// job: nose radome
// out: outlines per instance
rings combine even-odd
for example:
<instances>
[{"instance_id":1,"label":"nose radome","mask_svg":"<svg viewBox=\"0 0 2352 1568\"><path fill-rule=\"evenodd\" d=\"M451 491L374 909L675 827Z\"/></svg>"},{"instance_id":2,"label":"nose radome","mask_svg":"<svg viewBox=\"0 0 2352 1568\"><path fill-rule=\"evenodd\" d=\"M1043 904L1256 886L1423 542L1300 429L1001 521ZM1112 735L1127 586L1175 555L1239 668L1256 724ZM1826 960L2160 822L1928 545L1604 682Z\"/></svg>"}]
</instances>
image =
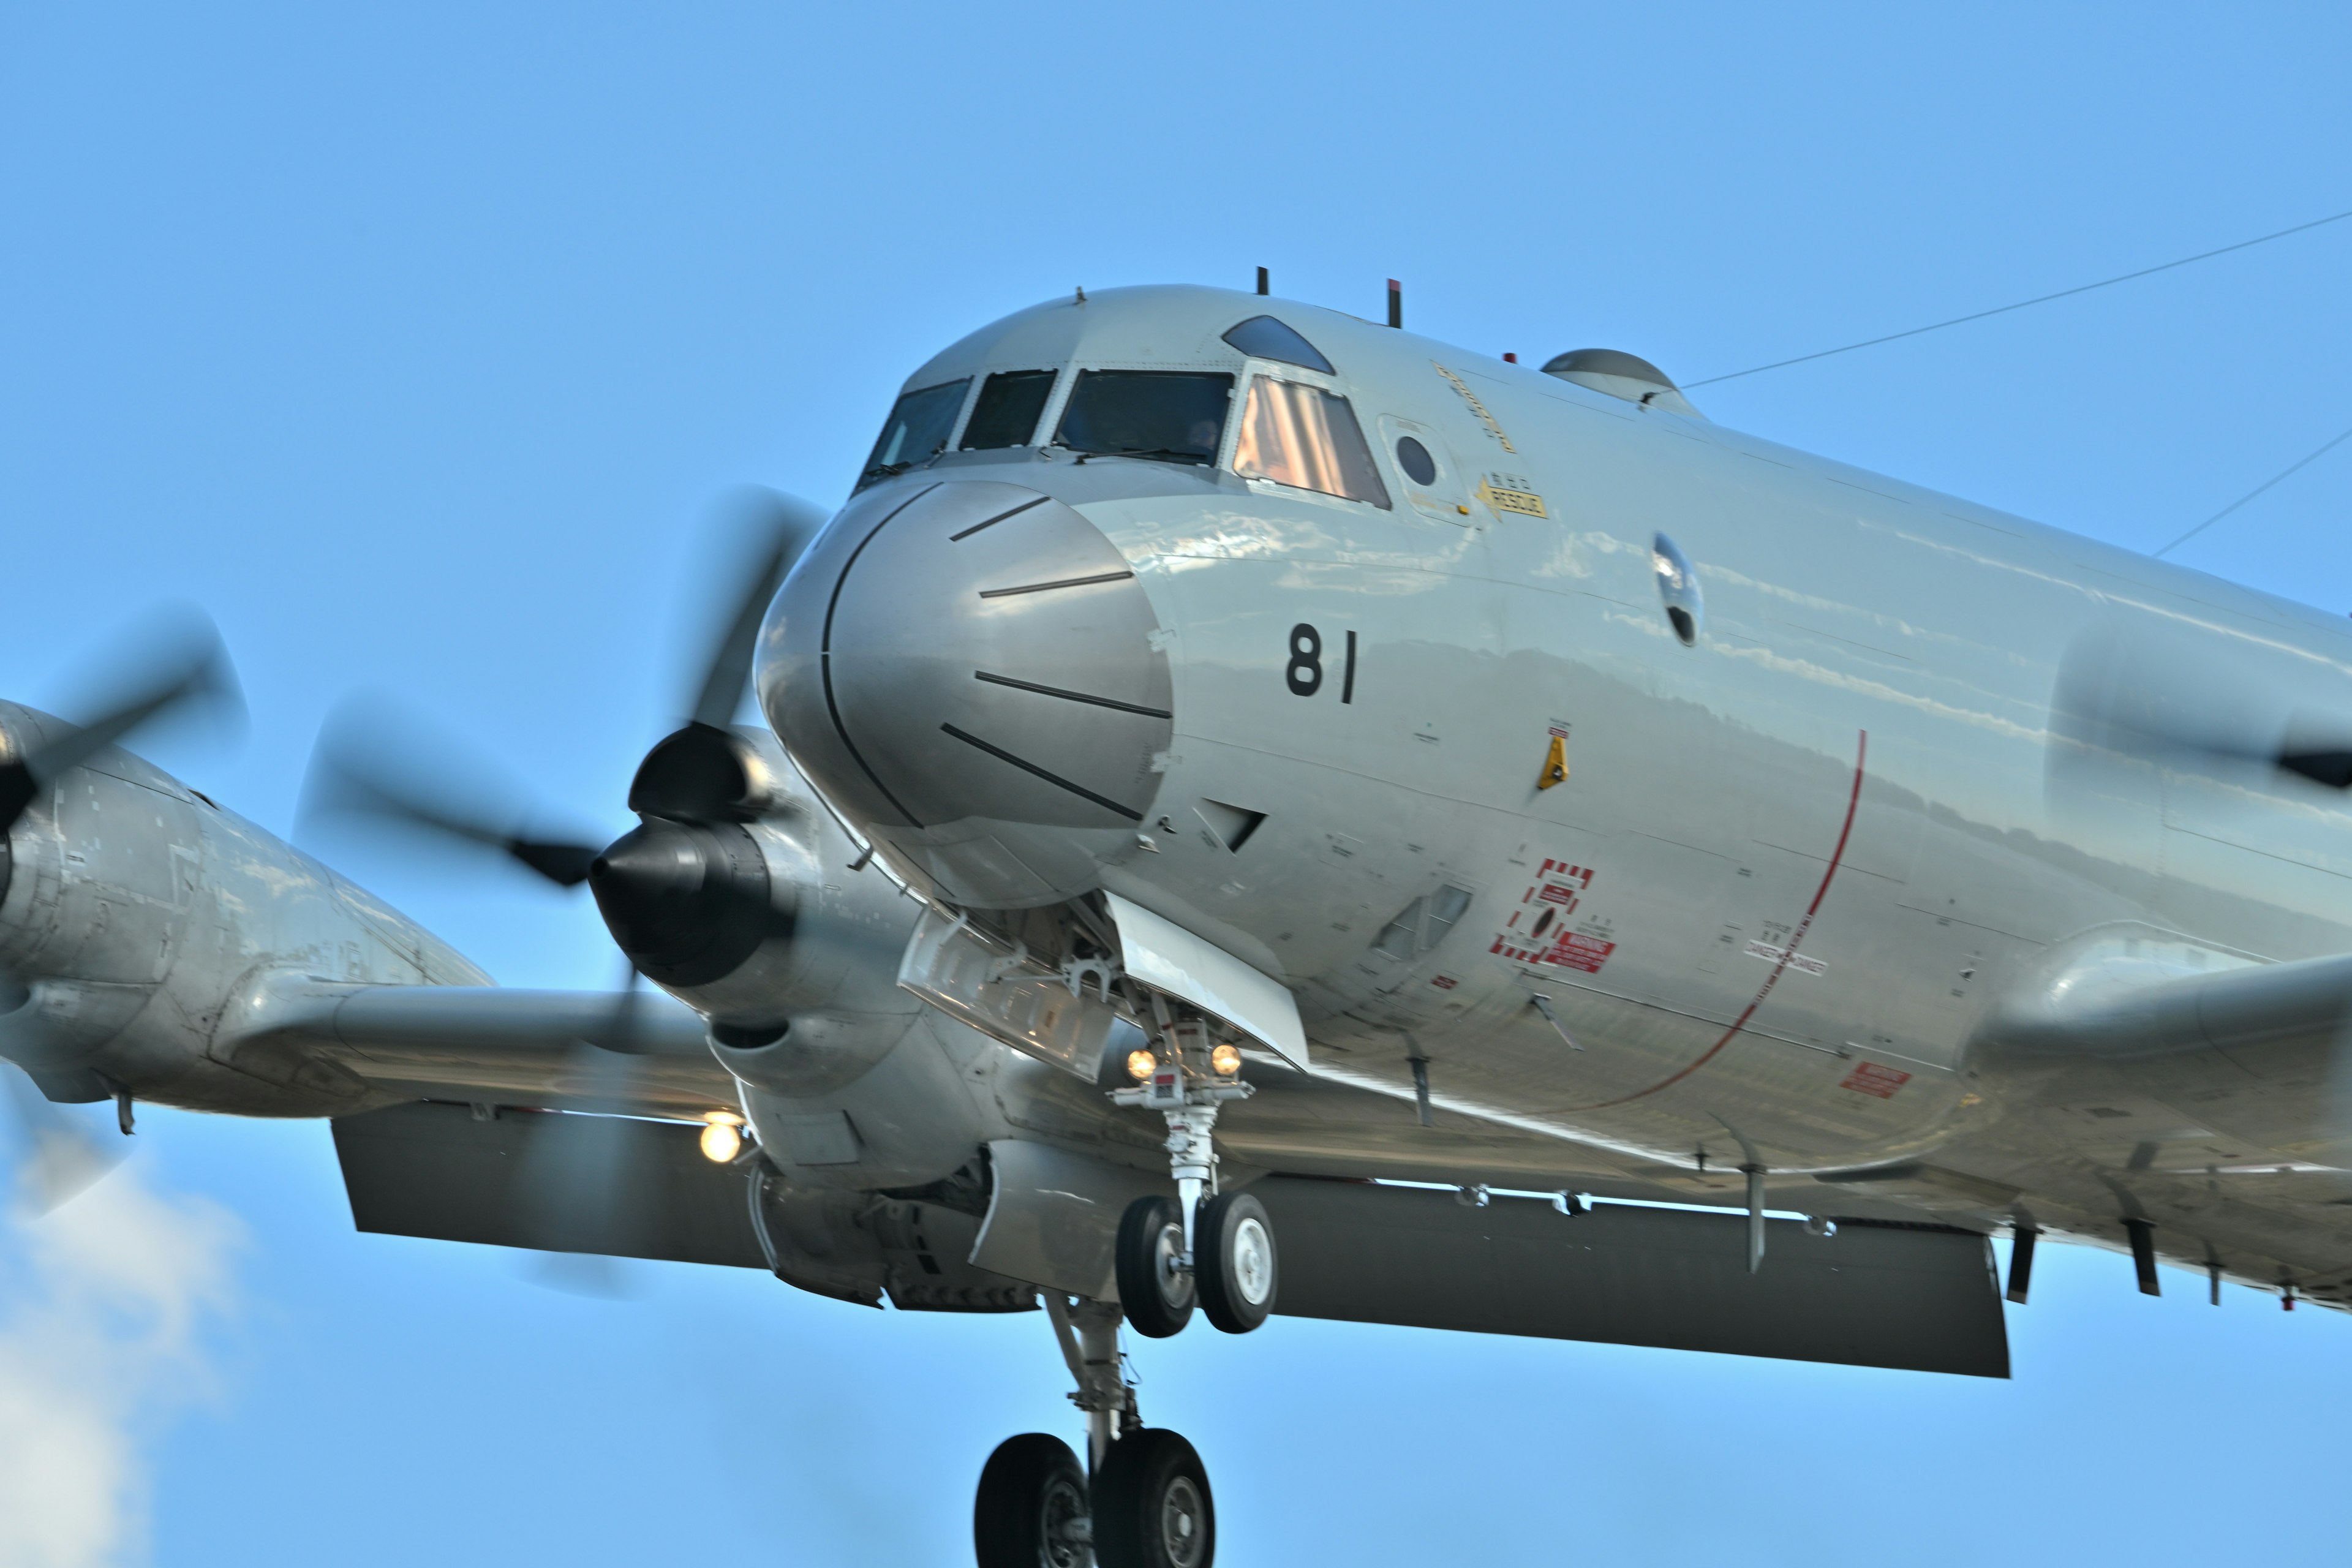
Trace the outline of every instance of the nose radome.
<instances>
[{"instance_id":1,"label":"nose radome","mask_svg":"<svg viewBox=\"0 0 2352 1568\"><path fill-rule=\"evenodd\" d=\"M898 482L859 497L794 570L762 631L758 685L764 711L795 760L868 833L887 840L935 877L947 897L975 907L1014 908L1053 901L1093 888L1102 861L1132 853L1160 780L1152 764L1173 735L1170 662L1152 640L1159 618L1127 561L1103 534L1068 505L1023 487L994 481Z\"/></svg>"}]
</instances>

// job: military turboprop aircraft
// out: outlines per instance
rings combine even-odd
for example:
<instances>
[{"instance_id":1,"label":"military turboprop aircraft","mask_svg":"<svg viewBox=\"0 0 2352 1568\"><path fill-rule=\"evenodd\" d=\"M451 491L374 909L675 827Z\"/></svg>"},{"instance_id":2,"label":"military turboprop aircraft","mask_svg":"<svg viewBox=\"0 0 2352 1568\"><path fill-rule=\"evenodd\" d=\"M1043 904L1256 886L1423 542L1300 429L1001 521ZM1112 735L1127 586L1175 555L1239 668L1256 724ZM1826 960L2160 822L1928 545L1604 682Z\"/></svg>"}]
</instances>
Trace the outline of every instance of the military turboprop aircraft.
<instances>
[{"instance_id":1,"label":"military turboprop aircraft","mask_svg":"<svg viewBox=\"0 0 2352 1568\"><path fill-rule=\"evenodd\" d=\"M1088 1419L1086 1462L1050 1434L1011 1438L983 1468L974 1524L981 1563L1208 1568L1216 1533L1207 1472L1182 1437L1143 1423L1118 1332L1250 1331L1273 1312L2004 1376L2009 1365L1990 1237L2012 1237L2008 1300L2024 1301L2039 1235L2116 1249L2152 1294L2160 1260L2335 1307L2352 1287L2352 1139L2336 1063L2352 984L2352 626L2307 608L1719 427L1644 360L1591 349L1524 368L1328 310L1204 287L1083 293L1014 314L946 349L908 379L849 502L821 526L781 518L684 725L646 755L627 796L642 825L608 847L558 843L368 752L364 722L321 746L320 791L344 806L480 842L594 898L646 994L511 993L347 881L133 759L25 709L0 710L16 806L0 954L25 997L0 1044L52 1097L329 1117L361 1228L507 1245L746 1265L842 1300L926 1310L1045 1311ZM749 665L768 728L730 726Z\"/></svg>"}]
</instances>

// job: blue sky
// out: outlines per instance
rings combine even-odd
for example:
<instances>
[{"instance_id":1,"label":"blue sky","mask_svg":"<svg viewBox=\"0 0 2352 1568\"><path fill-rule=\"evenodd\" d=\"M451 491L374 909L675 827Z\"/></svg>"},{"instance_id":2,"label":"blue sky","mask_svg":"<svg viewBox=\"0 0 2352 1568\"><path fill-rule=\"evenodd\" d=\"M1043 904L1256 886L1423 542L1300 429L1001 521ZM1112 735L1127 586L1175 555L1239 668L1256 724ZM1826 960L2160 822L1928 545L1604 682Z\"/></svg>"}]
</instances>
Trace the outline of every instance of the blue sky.
<instances>
[{"instance_id":1,"label":"blue sky","mask_svg":"<svg viewBox=\"0 0 2352 1568\"><path fill-rule=\"evenodd\" d=\"M0 518L6 519L0 692L40 703L144 606L193 599L218 618L252 707L241 748L158 748L158 760L264 825L286 830L312 733L342 693L389 690L499 757L581 825L617 832L626 779L677 687L678 614L711 499L747 479L837 501L901 377L952 337L1067 288L1172 279L1246 286L1263 263L1281 293L1375 316L1395 275L1414 328L1486 352L1626 348L1686 382L2121 272L2352 207L2352 20L2337 8L1425 7L446 6L0 6ZM130 1165L49 1222L0 1226L0 1457L59 1465L54 1489L20 1466L0 1498L54 1516L47 1563L639 1563L664 1553L893 1567L959 1561L979 1463L1011 1431L1072 1428L1044 1321L898 1317L814 1300L754 1274L638 1266L627 1300L562 1294L505 1253L352 1235L325 1129L154 1113ZM2120 1258L2054 1251L2011 1324L2019 1375L2006 1384L1278 1321L1245 1341L1201 1332L1139 1350L1146 1415L1196 1439L1218 1486L1225 1563L1971 1563L2340 1551L2341 1426L2319 1414L2352 1370L2352 1322L2175 1275L2147 1301ZM2133 547L2154 548L2352 424L2352 222L2093 295L1694 394L1717 420ZM348 866L511 984L605 985L615 966L587 905L415 862ZM2335 610L2352 609L2351 442L2182 551L2179 560Z\"/></svg>"}]
</instances>

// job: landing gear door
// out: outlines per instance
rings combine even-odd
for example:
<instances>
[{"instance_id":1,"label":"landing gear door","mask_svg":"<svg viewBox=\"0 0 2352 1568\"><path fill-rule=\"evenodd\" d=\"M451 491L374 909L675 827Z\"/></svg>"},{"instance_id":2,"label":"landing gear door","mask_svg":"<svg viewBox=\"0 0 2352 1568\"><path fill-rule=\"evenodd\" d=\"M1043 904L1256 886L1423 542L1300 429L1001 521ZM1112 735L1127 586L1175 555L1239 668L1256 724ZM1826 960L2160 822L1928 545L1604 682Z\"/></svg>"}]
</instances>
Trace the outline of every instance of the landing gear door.
<instances>
[{"instance_id":1,"label":"landing gear door","mask_svg":"<svg viewBox=\"0 0 2352 1568\"><path fill-rule=\"evenodd\" d=\"M1485 521L1474 510L1460 470L1441 435L1433 427L1394 416L1383 415L1377 420L1381 439L1390 464L1410 505L1427 517L1460 526L1476 528Z\"/></svg>"}]
</instances>

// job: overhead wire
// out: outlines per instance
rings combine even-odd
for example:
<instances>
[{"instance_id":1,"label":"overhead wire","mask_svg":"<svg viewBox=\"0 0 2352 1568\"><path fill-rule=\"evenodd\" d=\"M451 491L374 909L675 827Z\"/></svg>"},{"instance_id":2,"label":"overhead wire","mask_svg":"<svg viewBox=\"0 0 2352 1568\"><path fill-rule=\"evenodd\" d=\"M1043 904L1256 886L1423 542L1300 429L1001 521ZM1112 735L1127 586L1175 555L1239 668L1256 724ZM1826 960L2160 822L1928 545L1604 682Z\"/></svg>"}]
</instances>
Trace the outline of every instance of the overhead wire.
<instances>
[{"instance_id":1,"label":"overhead wire","mask_svg":"<svg viewBox=\"0 0 2352 1568\"><path fill-rule=\"evenodd\" d=\"M2024 309L2150 276L2305 232L2352 217L2351 209L2300 225L2135 271L1908 330L1684 384L1685 391L1891 342Z\"/></svg>"},{"instance_id":2,"label":"overhead wire","mask_svg":"<svg viewBox=\"0 0 2352 1568\"><path fill-rule=\"evenodd\" d=\"M2347 428L2310 453L2186 531L2153 553L2154 558L2161 558L2309 465L2348 439L2352 439L2352 428Z\"/></svg>"}]
</instances>

